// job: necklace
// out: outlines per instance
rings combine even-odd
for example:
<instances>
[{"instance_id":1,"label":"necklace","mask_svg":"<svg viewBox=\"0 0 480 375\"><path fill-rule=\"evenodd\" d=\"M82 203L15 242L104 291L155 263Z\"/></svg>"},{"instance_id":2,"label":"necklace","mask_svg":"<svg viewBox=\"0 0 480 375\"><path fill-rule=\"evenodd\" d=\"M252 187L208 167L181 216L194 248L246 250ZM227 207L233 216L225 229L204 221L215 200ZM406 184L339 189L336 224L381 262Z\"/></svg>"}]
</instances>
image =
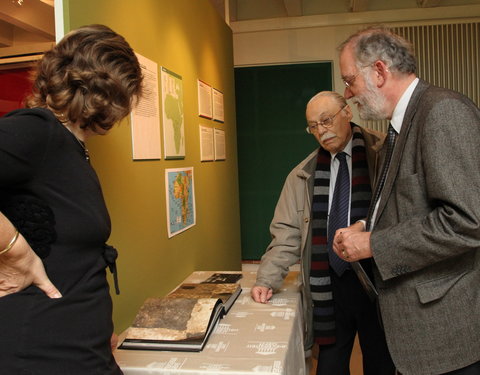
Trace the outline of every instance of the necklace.
<instances>
[{"instance_id":1,"label":"necklace","mask_svg":"<svg viewBox=\"0 0 480 375\"><path fill-rule=\"evenodd\" d=\"M63 123L67 130L73 135L75 139L82 148L84 152L85 159L89 162L90 162L90 159L89 152L84 142L79 139L70 128L68 124L68 122L65 122Z\"/></svg>"},{"instance_id":2,"label":"necklace","mask_svg":"<svg viewBox=\"0 0 480 375\"><path fill-rule=\"evenodd\" d=\"M80 140L72 133L77 141L83 149L84 150L84 154L85 158L88 162L90 161L89 152L84 142Z\"/></svg>"}]
</instances>

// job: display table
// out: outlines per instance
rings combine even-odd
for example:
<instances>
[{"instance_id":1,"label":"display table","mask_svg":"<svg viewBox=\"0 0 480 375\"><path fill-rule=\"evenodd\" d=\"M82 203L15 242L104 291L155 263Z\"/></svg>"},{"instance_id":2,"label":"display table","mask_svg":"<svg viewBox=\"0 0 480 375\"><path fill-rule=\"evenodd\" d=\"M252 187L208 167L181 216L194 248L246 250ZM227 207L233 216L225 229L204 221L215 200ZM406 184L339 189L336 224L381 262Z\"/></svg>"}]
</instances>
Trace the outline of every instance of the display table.
<instances>
[{"instance_id":1,"label":"display table","mask_svg":"<svg viewBox=\"0 0 480 375\"><path fill-rule=\"evenodd\" d=\"M254 302L250 296L250 290L255 280L255 272L243 272L241 281L242 292L226 316L220 320L202 352L180 352L125 350L117 349L114 354L117 361L125 375L150 374L188 374L192 375L219 374L268 374L305 375L305 368L301 306L300 295L298 291L297 272L292 270L288 275L280 292L275 294L267 305ZM193 272L184 282L202 282L215 272L211 271ZM120 343L124 335L123 333L120 337Z\"/></svg>"}]
</instances>

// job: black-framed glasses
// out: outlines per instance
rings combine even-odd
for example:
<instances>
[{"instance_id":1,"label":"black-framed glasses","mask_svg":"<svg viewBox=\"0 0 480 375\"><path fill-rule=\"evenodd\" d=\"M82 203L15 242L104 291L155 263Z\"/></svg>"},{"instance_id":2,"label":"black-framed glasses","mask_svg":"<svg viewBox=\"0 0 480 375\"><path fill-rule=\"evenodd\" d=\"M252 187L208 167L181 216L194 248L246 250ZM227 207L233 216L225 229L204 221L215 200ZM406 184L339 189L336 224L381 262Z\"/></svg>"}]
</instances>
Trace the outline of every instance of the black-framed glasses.
<instances>
[{"instance_id":1,"label":"black-framed glasses","mask_svg":"<svg viewBox=\"0 0 480 375\"><path fill-rule=\"evenodd\" d=\"M346 108L348 104L344 106L338 111L338 112L333 115L322 120L316 121L309 121L307 122L308 126L306 128L307 133L312 134L318 132L318 126L322 126L327 129L331 128L333 126L333 122L335 118L342 110Z\"/></svg>"}]
</instances>

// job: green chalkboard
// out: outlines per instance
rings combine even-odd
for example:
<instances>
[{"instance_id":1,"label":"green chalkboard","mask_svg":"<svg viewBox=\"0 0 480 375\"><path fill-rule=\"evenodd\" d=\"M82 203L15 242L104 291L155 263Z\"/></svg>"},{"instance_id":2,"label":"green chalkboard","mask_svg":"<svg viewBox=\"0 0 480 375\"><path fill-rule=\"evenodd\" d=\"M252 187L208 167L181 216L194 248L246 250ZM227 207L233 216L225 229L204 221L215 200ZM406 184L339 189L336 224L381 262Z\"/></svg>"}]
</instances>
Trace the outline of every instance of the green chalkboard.
<instances>
[{"instance_id":1,"label":"green chalkboard","mask_svg":"<svg viewBox=\"0 0 480 375\"><path fill-rule=\"evenodd\" d=\"M305 107L309 99L319 91L332 90L332 62L327 62L314 63L235 68L235 82L239 180L241 226L242 260L259 260L270 241L269 226L284 181L290 170L318 146L316 140L305 132Z\"/></svg>"}]
</instances>

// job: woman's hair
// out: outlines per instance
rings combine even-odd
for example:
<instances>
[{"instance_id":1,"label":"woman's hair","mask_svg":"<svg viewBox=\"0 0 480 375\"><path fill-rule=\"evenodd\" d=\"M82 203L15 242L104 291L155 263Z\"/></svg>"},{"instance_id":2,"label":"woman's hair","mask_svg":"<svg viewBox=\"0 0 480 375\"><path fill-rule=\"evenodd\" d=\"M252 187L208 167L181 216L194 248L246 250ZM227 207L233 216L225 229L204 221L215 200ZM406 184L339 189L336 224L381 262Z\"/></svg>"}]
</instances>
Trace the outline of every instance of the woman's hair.
<instances>
[{"instance_id":1,"label":"woman's hair","mask_svg":"<svg viewBox=\"0 0 480 375\"><path fill-rule=\"evenodd\" d=\"M392 71L407 74L416 73L416 60L411 43L400 36L392 32L389 28L380 25L378 26L371 26L359 31L351 36L339 46L338 50L341 52L348 45L352 45L356 59L357 66L362 67L371 65L377 60L383 61Z\"/></svg>"},{"instance_id":2,"label":"woman's hair","mask_svg":"<svg viewBox=\"0 0 480 375\"><path fill-rule=\"evenodd\" d=\"M79 123L82 128L91 128L94 132L97 127L107 130L130 113L135 99L140 98L142 91L142 73L137 57L132 49L123 37L104 25L88 25L75 30L69 33L51 50L47 52L39 62L36 69L32 93L26 100L26 107L39 107L50 108L61 122Z\"/></svg>"}]
</instances>

